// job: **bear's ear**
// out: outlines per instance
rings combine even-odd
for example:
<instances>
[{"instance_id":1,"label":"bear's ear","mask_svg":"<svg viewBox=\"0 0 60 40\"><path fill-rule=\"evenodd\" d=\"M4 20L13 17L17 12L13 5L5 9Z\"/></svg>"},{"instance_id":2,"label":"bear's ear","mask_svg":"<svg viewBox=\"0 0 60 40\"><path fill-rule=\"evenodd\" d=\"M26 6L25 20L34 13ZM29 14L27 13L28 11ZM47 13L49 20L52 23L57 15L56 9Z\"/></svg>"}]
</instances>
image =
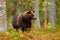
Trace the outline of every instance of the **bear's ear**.
<instances>
[{"instance_id":1,"label":"bear's ear","mask_svg":"<svg viewBox=\"0 0 60 40\"><path fill-rule=\"evenodd\" d=\"M31 12L32 11L28 11L27 14L30 14Z\"/></svg>"}]
</instances>

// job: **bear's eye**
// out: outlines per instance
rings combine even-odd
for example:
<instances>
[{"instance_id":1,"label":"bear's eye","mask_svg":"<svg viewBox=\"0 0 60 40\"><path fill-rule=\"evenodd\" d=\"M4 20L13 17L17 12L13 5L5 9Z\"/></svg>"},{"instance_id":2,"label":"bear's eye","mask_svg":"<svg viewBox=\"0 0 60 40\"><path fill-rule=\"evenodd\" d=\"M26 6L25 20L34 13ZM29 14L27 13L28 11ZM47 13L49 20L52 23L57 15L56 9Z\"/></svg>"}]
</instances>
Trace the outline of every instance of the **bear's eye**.
<instances>
[{"instance_id":1,"label":"bear's eye","mask_svg":"<svg viewBox=\"0 0 60 40\"><path fill-rule=\"evenodd\" d=\"M34 9L33 12L35 12Z\"/></svg>"}]
</instances>

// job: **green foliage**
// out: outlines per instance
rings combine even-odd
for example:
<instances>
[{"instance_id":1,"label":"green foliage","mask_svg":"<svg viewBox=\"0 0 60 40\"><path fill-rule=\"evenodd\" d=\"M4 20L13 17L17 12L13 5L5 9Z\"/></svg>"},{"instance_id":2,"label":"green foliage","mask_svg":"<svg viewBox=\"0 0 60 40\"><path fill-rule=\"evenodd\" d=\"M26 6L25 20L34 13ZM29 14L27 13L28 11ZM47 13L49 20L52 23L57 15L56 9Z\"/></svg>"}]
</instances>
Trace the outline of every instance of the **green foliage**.
<instances>
[{"instance_id":1,"label":"green foliage","mask_svg":"<svg viewBox=\"0 0 60 40\"><path fill-rule=\"evenodd\" d=\"M10 22L9 21L7 26L9 27L7 27L9 32L11 31L9 30L13 30L12 23Z\"/></svg>"},{"instance_id":2,"label":"green foliage","mask_svg":"<svg viewBox=\"0 0 60 40\"><path fill-rule=\"evenodd\" d=\"M56 13L57 18L56 21L57 25L60 25L60 0L56 0L56 5L57 3L56 8L57 6L57 12L56 10L57 14Z\"/></svg>"},{"instance_id":3,"label":"green foliage","mask_svg":"<svg viewBox=\"0 0 60 40\"><path fill-rule=\"evenodd\" d=\"M14 40L19 40L19 34L13 31L12 36Z\"/></svg>"},{"instance_id":4,"label":"green foliage","mask_svg":"<svg viewBox=\"0 0 60 40\"><path fill-rule=\"evenodd\" d=\"M56 21L59 26L60 24L60 19L56 19L58 20Z\"/></svg>"},{"instance_id":5,"label":"green foliage","mask_svg":"<svg viewBox=\"0 0 60 40\"><path fill-rule=\"evenodd\" d=\"M46 31L53 32L57 32L59 29L56 28L58 27L51 27Z\"/></svg>"},{"instance_id":6,"label":"green foliage","mask_svg":"<svg viewBox=\"0 0 60 40\"><path fill-rule=\"evenodd\" d=\"M20 0L21 2L21 3L19 7L20 7L20 11L24 11L29 10L33 8L33 0L23 0L25 1Z\"/></svg>"}]
</instances>

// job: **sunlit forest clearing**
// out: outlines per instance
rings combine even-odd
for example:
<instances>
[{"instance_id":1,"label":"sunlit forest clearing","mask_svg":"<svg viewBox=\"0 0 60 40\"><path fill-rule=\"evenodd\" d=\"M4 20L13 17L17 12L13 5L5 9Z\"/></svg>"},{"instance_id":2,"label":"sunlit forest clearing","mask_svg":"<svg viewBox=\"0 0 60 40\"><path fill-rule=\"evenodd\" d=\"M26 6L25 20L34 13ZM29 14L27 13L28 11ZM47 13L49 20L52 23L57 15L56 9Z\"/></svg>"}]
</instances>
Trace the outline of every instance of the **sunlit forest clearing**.
<instances>
[{"instance_id":1,"label":"sunlit forest clearing","mask_svg":"<svg viewBox=\"0 0 60 40\"><path fill-rule=\"evenodd\" d=\"M60 0L0 0L0 40L60 40ZM12 24L12 20L15 15L21 13L23 14L23 12L30 11L30 10L34 10L34 17L35 15L37 19L32 21L31 20L32 24L30 25L31 27L30 33L29 30L26 32L22 32L21 27L18 31L17 33L16 29L13 28ZM14 18L13 22L15 20ZM19 17L21 17L20 15ZM24 24L23 22L22 24ZM2 5L4 6L1 6ZM4 10L5 10L5 11L4 12ZM18 22L19 22L19 21L18 20ZM16 23L16 22L15 21L15 23ZM28 24L27 23L27 25L28 25ZM19 25L19 27L20 27L20 26ZM1 28L2 28L2 29L1 30Z\"/></svg>"}]
</instances>

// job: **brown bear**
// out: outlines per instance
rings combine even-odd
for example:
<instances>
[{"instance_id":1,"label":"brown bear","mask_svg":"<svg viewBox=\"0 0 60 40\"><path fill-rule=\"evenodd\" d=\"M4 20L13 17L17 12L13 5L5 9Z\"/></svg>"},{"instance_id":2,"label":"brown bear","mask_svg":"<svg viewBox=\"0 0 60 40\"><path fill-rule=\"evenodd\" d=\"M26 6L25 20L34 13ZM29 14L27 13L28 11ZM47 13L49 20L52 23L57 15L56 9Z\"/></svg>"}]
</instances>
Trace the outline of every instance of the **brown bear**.
<instances>
[{"instance_id":1,"label":"brown bear","mask_svg":"<svg viewBox=\"0 0 60 40\"><path fill-rule=\"evenodd\" d=\"M20 27L23 32L25 31L29 31L26 29L31 29L31 25L32 25L31 21L34 20L36 20L36 18L34 14L34 11L33 10L27 11L26 11L22 13L18 14L13 17L12 23L14 30L15 28L17 32Z\"/></svg>"}]
</instances>

